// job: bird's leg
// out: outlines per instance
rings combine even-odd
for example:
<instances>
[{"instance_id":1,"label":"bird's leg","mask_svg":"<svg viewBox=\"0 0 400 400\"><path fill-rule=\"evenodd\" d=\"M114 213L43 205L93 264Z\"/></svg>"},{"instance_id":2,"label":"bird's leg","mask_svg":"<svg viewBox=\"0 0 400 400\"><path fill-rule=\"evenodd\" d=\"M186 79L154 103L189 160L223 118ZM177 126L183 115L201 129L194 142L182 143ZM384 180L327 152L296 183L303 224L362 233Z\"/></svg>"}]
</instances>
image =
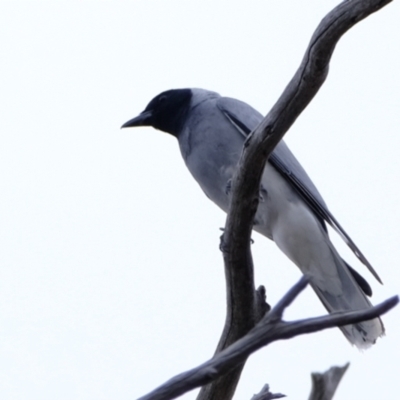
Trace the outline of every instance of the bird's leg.
<instances>
[{"instance_id":1,"label":"bird's leg","mask_svg":"<svg viewBox=\"0 0 400 400\"><path fill-rule=\"evenodd\" d=\"M231 192L232 188L232 179L229 179L227 182L225 189L225 194L229 196Z\"/></svg>"},{"instance_id":2,"label":"bird's leg","mask_svg":"<svg viewBox=\"0 0 400 400\"><path fill-rule=\"evenodd\" d=\"M267 191L263 185L261 183L259 191L259 198L260 202L264 202L264 196L267 196Z\"/></svg>"},{"instance_id":3,"label":"bird's leg","mask_svg":"<svg viewBox=\"0 0 400 400\"><path fill-rule=\"evenodd\" d=\"M247 148L249 145L252 138L253 132L250 132L247 136L244 142L244 148Z\"/></svg>"}]
</instances>

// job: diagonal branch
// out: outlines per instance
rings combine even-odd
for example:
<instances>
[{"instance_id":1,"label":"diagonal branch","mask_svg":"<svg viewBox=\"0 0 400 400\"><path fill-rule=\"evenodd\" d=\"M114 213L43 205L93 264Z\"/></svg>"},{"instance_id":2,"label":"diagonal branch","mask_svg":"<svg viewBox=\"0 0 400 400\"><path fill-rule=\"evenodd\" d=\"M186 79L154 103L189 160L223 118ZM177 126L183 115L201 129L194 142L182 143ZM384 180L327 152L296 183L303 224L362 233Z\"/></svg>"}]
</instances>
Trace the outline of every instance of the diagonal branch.
<instances>
[{"instance_id":1,"label":"diagonal branch","mask_svg":"<svg viewBox=\"0 0 400 400\"><path fill-rule=\"evenodd\" d=\"M236 174L232 182L232 198L221 245L224 257L227 292L227 311L225 325L216 352L220 351L241 337L257 323L263 312L255 294L252 257L250 249L250 241L253 219L257 209L259 200L258 192L263 170L269 155L291 126L317 93L327 77L330 60L336 45L343 34L358 22L390 3L393 0L347 0L338 5L322 20L312 37L299 68L272 109L257 128L246 141ZM201 389L197 400L228 399L232 398L245 361L228 375Z\"/></svg>"},{"instance_id":2,"label":"diagonal branch","mask_svg":"<svg viewBox=\"0 0 400 400\"><path fill-rule=\"evenodd\" d=\"M398 304L399 298L395 296L367 310L347 312L340 312L320 317L288 322L276 317L281 314L281 310L274 309L269 313L246 335L225 349L218 353L211 359L197 367L174 377L150 393L140 398L139 400L167 400L175 398L195 388L206 384L227 373L246 360L249 355L274 341L291 338L303 334L315 332L329 328L351 324L375 318L385 313ZM290 290L278 304L289 304L307 286L307 277L302 277L300 281Z\"/></svg>"}]
</instances>

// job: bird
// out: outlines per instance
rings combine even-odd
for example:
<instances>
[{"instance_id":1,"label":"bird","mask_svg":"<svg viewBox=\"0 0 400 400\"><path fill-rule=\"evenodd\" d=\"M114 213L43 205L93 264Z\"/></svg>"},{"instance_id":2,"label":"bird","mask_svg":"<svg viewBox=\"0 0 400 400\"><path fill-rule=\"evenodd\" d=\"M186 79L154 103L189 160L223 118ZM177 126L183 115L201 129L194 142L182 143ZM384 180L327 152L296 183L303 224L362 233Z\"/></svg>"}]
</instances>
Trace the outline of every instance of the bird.
<instances>
[{"instance_id":1,"label":"bird","mask_svg":"<svg viewBox=\"0 0 400 400\"><path fill-rule=\"evenodd\" d=\"M318 190L283 140L281 140L268 158L261 179L260 193L262 197L255 215L253 229L275 242L278 247L310 280L310 284L328 312L363 310L372 307L368 298L372 295L371 287L361 275L343 260L329 238L326 223L336 230L359 259L381 284L381 279L368 261L331 213ZM235 173L245 140L263 119L263 115L246 103L205 89L184 88L167 90L154 97L139 115L123 124L121 128L149 126L174 136L178 141L182 156L188 169L208 198L227 213L230 193L228 186ZM379 317L371 320L339 327L350 343L360 349L368 348L385 332L383 324Z\"/></svg>"}]
</instances>

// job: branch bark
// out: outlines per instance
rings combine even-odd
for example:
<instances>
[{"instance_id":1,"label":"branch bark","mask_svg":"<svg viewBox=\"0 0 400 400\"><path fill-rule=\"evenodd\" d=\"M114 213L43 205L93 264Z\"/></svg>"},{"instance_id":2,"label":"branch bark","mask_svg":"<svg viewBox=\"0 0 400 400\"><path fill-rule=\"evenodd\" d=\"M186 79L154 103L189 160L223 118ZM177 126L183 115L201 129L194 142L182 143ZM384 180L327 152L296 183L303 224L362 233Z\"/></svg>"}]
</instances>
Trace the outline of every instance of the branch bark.
<instances>
[{"instance_id":1,"label":"branch bark","mask_svg":"<svg viewBox=\"0 0 400 400\"><path fill-rule=\"evenodd\" d=\"M341 380L343 376L349 367L349 363L348 363L342 367L332 367L327 371L323 373L312 373L312 390L308 400L330 400L332 399Z\"/></svg>"},{"instance_id":2,"label":"branch bark","mask_svg":"<svg viewBox=\"0 0 400 400\"><path fill-rule=\"evenodd\" d=\"M286 397L286 395L280 393L276 393L276 394L270 392L268 383L266 384L258 394L254 395L251 399L252 400L270 400L282 398Z\"/></svg>"},{"instance_id":3,"label":"branch bark","mask_svg":"<svg viewBox=\"0 0 400 400\"><path fill-rule=\"evenodd\" d=\"M281 319L283 312L305 288L308 283L308 278L303 276L297 284L293 286L276 306L246 335L225 349L218 353L211 359L197 367L174 377L153 391L138 400L169 400L177 397L195 388L206 384L227 373L243 363L249 355L274 341L291 338L303 334L310 333L333 327L351 324L375 318L385 313L398 304L399 298L395 296L369 309L349 312L339 312L325 316L298 321L286 322Z\"/></svg>"},{"instance_id":4,"label":"branch bark","mask_svg":"<svg viewBox=\"0 0 400 400\"><path fill-rule=\"evenodd\" d=\"M328 370L323 373L311 373L312 383L312 389L308 400L332 400L334 395L341 380L348 368L350 364L348 363L342 367L333 366ZM270 392L268 383L266 384L259 393L253 396L250 400L271 400L286 397L284 394L279 393L275 394Z\"/></svg>"},{"instance_id":5,"label":"branch bark","mask_svg":"<svg viewBox=\"0 0 400 400\"><path fill-rule=\"evenodd\" d=\"M317 93L327 77L330 60L336 45L343 34L358 22L390 3L393 0L346 0L336 7L322 20L312 37L299 68L272 109L257 128L246 141L237 171L232 182L232 198L221 245L224 258L227 291L227 311L224 329L216 351L217 353L245 335L257 322L262 314L259 304L256 300L253 275L253 265L250 244L253 220L258 206L259 198L258 194L262 173L268 157L284 135ZM212 400L232 398L246 359L242 364L228 374L209 385L202 388L197 398L199 400Z\"/></svg>"}]
</instances>

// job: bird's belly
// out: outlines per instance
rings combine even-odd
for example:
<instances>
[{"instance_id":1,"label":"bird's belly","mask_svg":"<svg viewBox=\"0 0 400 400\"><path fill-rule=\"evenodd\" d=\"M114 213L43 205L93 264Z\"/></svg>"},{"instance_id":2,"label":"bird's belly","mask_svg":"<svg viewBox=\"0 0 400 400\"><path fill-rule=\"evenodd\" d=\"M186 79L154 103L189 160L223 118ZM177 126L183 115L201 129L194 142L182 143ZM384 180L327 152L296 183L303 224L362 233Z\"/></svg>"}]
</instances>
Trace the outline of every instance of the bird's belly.
<instances>
[{"instance_id":1,"label":"bird's belly","mask_svg":"<svg viewBox=\"0 0 400 400\"><path fill-rule=\"evenodd\" d=\"M230 182L233 177L236 170L236 166L240 156L241 146L237 146L237 152L231 150L236 148L236 146L231 146L229 154L223 145L215 142L214 145L203 150L199 144L196 148L197 151L192 151L190 155L184 159L189 170L206 195L224 211L227 212L229 207L229 200L230 190L229 186ZM204 154L208 155L204 159Z\"/></svg>"},{"instance_id":2,"label":"bird's belly","mask_svg":"<svg viewBox=\"0 0 400 400\"><path fill-rule=\"evenodd\" d=\"M274 167L267 163L262 178L260 193L260 200L254 223L254 229L258 232L272 240L274 239L274 230L278 221L283 215L287 214L292 205L300 201L301 201L298 196L293 190L288 183Z\"/></svg>"},{"instance_id":3,"label":"bird's belly","mask_svg":"<svg viewBox=\"0 0 400 400\"><path fill-rule=\"evenodd\" d=\"M240 155L240 149L235 153L211 156L206 159L198 157L192 153L186 163L190 171L207 196L223 210L227 212L229 207L230 195L229 182L233 178ZM262 178L262 185L260 191L260 203L255 218L254 225L254 229L263 235L273 240L273 235L274 227L280 215L286 213L291 203L301 201L296 193L274 167L267 163Z\"/></svg>"}]
</instances>

